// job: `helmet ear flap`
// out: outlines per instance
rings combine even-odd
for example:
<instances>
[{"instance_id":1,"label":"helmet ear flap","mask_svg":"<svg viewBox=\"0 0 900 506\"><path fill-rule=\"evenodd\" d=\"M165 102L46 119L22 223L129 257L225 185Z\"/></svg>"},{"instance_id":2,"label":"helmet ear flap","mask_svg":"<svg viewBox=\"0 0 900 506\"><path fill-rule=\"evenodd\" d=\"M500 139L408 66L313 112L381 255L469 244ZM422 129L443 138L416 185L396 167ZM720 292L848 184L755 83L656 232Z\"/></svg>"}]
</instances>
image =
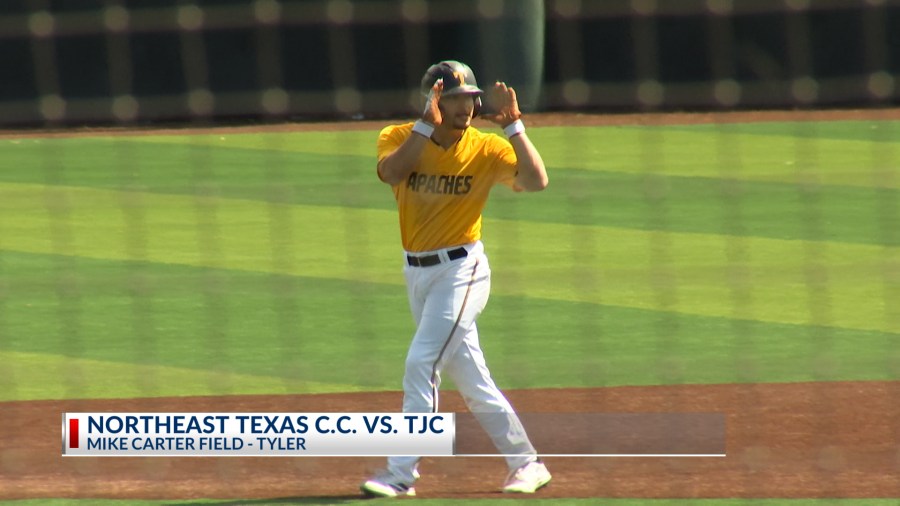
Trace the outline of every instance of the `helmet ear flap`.
<instances>
[{"instance_id":1,"label":"helmet ear flap","mask_svg":"<svg viewBox=\"0 0 900 506\"><path fill-rule=\"evenodd\" d=\"M474 100L474 103L473 118L478 116L482 107L482 100L481 96L476 96Z\"/></svg>"}]
</instances>

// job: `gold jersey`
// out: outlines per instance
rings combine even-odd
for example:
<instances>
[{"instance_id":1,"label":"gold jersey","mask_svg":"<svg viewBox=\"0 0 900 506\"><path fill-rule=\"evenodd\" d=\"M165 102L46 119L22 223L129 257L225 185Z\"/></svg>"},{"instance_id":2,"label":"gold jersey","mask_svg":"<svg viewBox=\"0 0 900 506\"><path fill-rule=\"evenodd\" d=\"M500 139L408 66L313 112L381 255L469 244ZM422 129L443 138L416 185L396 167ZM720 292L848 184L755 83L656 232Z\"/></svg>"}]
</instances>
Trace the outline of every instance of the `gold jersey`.
<instances>
[{"instance_id":1,"label":"gold jersey","mask_svg":"<svg viewBox=\"0 0 900 506\"><path fill-rule=\"evenodd\" d=\"M481 239L482 212L492 187L498 183L514 188L517 160L514 150L508 141L497 135L483 133L469 126L458 142L446 150L434 142L427 143L418 162L406 180L391 187L398 205L403 248L410 252L430 251L473 242ZM377 149L379 162L398 148L412 133L413 123L385 127L378 136Z\"/></svg>"}]
</instances>

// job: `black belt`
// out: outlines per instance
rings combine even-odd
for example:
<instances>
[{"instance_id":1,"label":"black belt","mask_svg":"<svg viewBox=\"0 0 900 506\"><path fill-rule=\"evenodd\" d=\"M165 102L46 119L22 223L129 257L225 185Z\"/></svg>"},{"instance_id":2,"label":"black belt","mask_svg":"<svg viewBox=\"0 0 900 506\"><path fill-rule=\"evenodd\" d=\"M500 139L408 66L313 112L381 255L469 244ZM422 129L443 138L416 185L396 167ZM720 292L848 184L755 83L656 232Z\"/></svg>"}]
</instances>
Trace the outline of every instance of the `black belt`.
<instances>
[{"instance_id":1,"label":"black belt","mask_svg":"<svg viewBox=\"0 0 900 506\"><path fill-rule=\"evenodd\" d=\"M440 264L441 260L439 254L429 254L431 255L417 256L407 255L407 261L410 266L419 267L428 267ZM455 249L447 251L447 255L450 261L466 257L468 255L467 251L463 246Z\"/></svg>"}]
</instances>

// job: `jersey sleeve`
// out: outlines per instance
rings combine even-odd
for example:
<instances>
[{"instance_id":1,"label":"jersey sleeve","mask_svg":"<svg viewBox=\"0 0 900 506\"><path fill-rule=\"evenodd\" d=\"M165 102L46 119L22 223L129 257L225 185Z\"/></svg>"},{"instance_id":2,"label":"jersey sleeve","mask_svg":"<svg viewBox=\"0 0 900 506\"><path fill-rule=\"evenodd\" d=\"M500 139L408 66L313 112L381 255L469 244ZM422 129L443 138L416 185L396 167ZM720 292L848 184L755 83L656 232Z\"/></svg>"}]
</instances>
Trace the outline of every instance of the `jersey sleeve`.
<instances>
[{"instance_id":1,"label":"jersey sleeve","mask_svg":"<svg viewBox=\"0 0 900 506\"><path fill-rule=\"evenodd\" d=\"M490 149L494 155L495 162L493 172L495 176L495 182L509 187L517 191L521 190L515 184L515 180L517 173L517 157L511 144L507 140L493 134L489 139L491 145Z\"/></svg>"},{"instance_id":2,"label":"jersey sleeve","mask_svg":"<svg viewBox=\"0 0 900 506\"><path fill-rule=\"evenodd\" d=\"M379 162L399 148L402 143L406 140L410 133L409 129L403 128L403 125L390 125L381 130L377 143L377 158Z\"/></svg>"},{"instance_id":3,"label":"jersey sleeve","mask_svg":"<svg viewBox=\"0 0 900 506\"><path fill-rule=\"evenodd\" d=\"M382 129L377 140L377 157L376 174L381 181L384 181L378 168L382 160L398 149L402 143L406 140L411 133L411 124L409 125L391 125Z\"/></svg>"}]
</instances>

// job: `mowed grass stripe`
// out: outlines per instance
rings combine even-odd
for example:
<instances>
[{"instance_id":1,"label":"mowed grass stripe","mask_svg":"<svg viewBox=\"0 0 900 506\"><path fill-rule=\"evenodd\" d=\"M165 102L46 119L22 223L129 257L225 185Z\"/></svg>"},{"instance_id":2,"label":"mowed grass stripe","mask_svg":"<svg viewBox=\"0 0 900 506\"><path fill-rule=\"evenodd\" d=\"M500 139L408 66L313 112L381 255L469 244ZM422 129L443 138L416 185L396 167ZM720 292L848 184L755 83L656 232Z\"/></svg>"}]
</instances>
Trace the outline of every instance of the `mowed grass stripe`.
<instances>
[{"instance_id":1,"label":"mowed grass stripe","mask_svg":"<svg viewBox=\"0 0 900 506\"><path fill-rule=\"evenodd\" d=\"M551 166L578 167L583 169L631 173L778 182L803 185L816 184L900 189L900 179L897 168L900 163L900 147L895 139L888 141L879 133L873 133L872 139L858 140L866 136L857 130L867 126L847 121L848 139L836 139L833 134L820 138L810 134L798 135L774 129L772 134L736 132L728 127L712 128L708 126L688 127L551 127L529 130L529 135L539 147L544 158ZM892 121L885 129L900 130Z\"/></svg>"},{"instance_id":2,"label":"mowed grass stripe","mask_svg":"<svg viewBox=\"0 0 900 506\"><path fill-rule=\"evenodd\" d=\"M900 146L893 133L900 130L900 122L834 122L825 127L810 123L739 125L555 127L529 128L529 135L539 148L549 168L568 167L600 171L777 182L806 185L815 184L900 189L900 178L897 174ZM125 182L133 179L132 171L177 157L182 158L181 173L196 176L204 172L190 166L208 164L214 173L232 156L268 161L265 170L276 174L275 163L287 163L286 171L292 170L291 162L304 159L295 155L314 155L364 158L369 171L374 170L376 130L368 131L267 133L220 135L149 136L102 138L0 140L0 149L12 165L29 169L52 168L62 162L78 164L80 158L96 166L125 164L117 174ZM340 167L340 161L333 161L329 167ZM247 153L229 152L228 148L241 150Z\"/></svg>"},{"instance_id":3,"label":"mowed grass stripe","mask_svg":"<svg viewBox=\"0 0 900 506\"><path fill-rule=\"evenodd\" d=\"M750 235L783 239L823 240L899 246L900 189L787 183L701 177L667 176L658 173L601 171L550 165L552 185L548 191L524 197L497 187L485 215L514 220L523 217L536 221L734 235ZM24 183L53 184L188 195L216 196L292 204L335 206L391 210L396 207L390 189L375 179L373 155L319 154L238 148L232 145L278 145L276 136L232 136L211 146L188 144L209 138L182 136L178 144L131 142L119 139L63 139L5 149L14 171L0 171L0 180ZM359 132L347 132L351 140Z\"/></svg>"},{"instance_id":4,"label":"mowed grass stripe","mask_svg":"<svg viewBox=\"0 0 900 506\"><path fill-rule=\"evenodd\" d=\"M621 227L650 230L825 241L832 241L900 246L900 191L846 186L810 185L672 176L667 177L650 174L636 174L569 169L554 172L552 186L548 191L526 197L527 202L522 202L522 196L505 191L495 191L487 211L488 216L513 220L523 218L535 221Z\"/></svg>"},{"instance_id":5,"label":"mowed grass stripe","mask_svg":"<svg viewBox=\"0 0 900 506\"><path fill-rule=\"evenodd\" d=\"M87 188L0 183L0 248L16 251L72 255L93 258L142 261L377 282L396 283L401 255L396 213L339 207L295 206L238 199L101 190Z\"/></svg>"},{"instance_id":6,"label":"mowed grass stripe","mask_svg":"<svg viewBox=\"0 0 900 506\"><path fill-rule=\"evenodd\" d=\"M900 153L896 133L900 131L900 121L834 121L830 122L789 122L742 124L647 126L529 127L529 135L538 146L549 167L577 167L592 170L631 172L651 172L661 175L697 176L807 184L812 182L829 185L865 186L900 189L900 178L896 174ZM319 154L359 155L374 158L377 130L369 131L271 133L229 135L161 136L127 138L137 143L156 142L180 145L230 146L252 149ZM498 133L494 126L476 121L475 126L483 131Z\"/></svg>"},{"instance_id":7,"label":"mowed grass stripe","mask_svg":"<svg viewBox=\"0 0 900 506\"><path fill-rule=\"evenodd\" d=\"M887 309L890 272L896 272L899 248L828 242L793 241L705 234L690 234L491 219L485 224L493 261L504 267L498 273L509 281L497 283L496 293L782 323L819 325L890 332L898 330ZM117 260L134 260L393 284L403 283L399 272L401 260L395 213L390 211L269 204L252 201L29 185L3 184L0 210L0 248L15 251L58 254Z\"/></svg>"},{"instance_id":8,"label":"mowed grass stripe","mask_svg":"<svg viewBox=\"0 0 900 506\"><path fill-rule=\"evenodd\" d=\"M397 389L404 358L412 328L405 291L399 286L198 267L0 251L0 293L12 295L0 298L0 349L151 366L159 365L198 370L197 379L210 374L230 374L284 378L286 385L353 385L359 388ZM180 384L186 393L198 387L187 382ZM201 393L208 387L205 383L198 386ZM132 375L121 380L134 381ZM47 384L60 381L54 377Z\"/></svg>"},{"instance_id":9,"label":"mowed grass stripe","mask_svg":"<svg viewBox=\"0 0 900 506\"><path fill-rule=\"evenodd\" d=\"M0 399L115 397L172 395L173 389L180 395L329 392L337 390L399 390L403 362L414 327L408 313L405 290L401 286L194 267L22 253L0 252L0 289L15 296L0 299L0 357L12 365L0 380ZM496 294L479 320L480 339L495 378L508 388L637 385L685 383L774 382L898 379L897 353L891 345L900 335L858 330L747 321Z\"/></svg>"},{"instance_id":10,"label":"mowed grass stripe","mask_svg":"<svg viewBox=\"0 0 900 506\"><path fill-rule=\"evenodd\" d=\"M171 144L147 141L140 142L126 138L26 139L15 145L0 139L0 152L8 169L0 171L0 181L89 187L162 193L232 197L285 203L343 205L377 207L393 207L393 196L388 188L376 179L374 152L368 156L350 155L338 152L321 154L284 152L274 149L254 149L234 147L236 141L220 142L215 145L188 143L192 138L199 143L202 139L185 136L185 143ZM279 140L278 136L253 136L265 148L267 140Z\"/></svg>"},{"instance_id":11,"label":"mowed grass stripe","mask_svg":"<svg viewBox=\"0 0 900 506\"><path fill-rule=\"evenodd\" d=\"M791 121L705 124L689 125L668 125L663 128L696 132L719 132L746 135L762 135L766 136L777 135L798 138L808 138L846 140L851 140L897 144L897 137L900 132L900 121L892 120L847 120L845 121ZM884 147L889 150L894 148Z\"/></svg>"},{"instance_id":12,"label":"mowed grass stripe","mask_svg":"<svg viewBox=\"0 0 900 506\"><path fill-rule=\"evenodd\" d=\"M299 381L286 376L255 375L236 373L225 363L215 370L190 369L159 364L151 365L108 361L52 354L9 351L0 350L0 360L5 364L3 377L0 381L0 402L30 400L89 398L138 398L149 397L265 394L269 395L301 393L331 393L361 391L358 386L350 384L333 384L310 381ZM114 345L114 341L94 344ZM123 335L119 339L128 339L133 336Z\"/></svg>"}]
</instances>

